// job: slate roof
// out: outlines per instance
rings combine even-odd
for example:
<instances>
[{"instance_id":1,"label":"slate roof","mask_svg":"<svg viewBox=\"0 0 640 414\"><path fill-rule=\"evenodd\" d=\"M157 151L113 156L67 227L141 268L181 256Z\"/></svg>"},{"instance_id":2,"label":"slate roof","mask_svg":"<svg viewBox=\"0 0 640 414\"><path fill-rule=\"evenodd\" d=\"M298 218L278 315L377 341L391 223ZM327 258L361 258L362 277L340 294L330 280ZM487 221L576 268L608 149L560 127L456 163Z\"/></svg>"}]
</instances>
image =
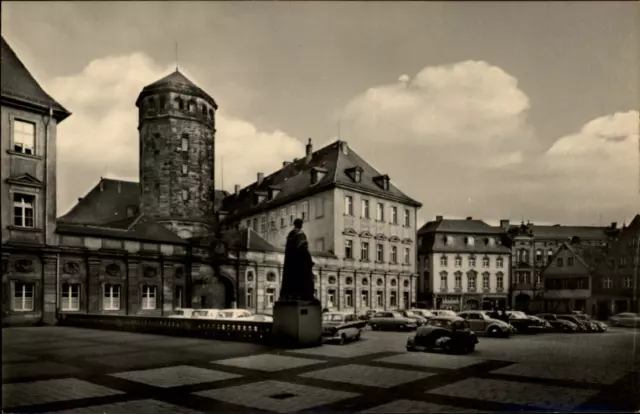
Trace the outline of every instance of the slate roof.
<instances>
[{"instance_id":1,"label":"slate roof","mask_svg":"<svg viewBox=\"0 0 640 414\"><path fill-rule=\"evenodd\" d=\"M58 218L58 223L69 223L91 225L100 225L108 223L114 225L120 221L131 219L127 217L127 208L132 207L139 208L140 202L140 194L139 183L136 182L101 178L94 188L89 191L85 197L81 198L75 206L66 214ZM227 192L216 190L216 205L220 205L222 201L228 194Z\"/></svg>"},{"instance_id":2,"label":"slate roof","mask_svg":"<svg viewBox=\"0 0 640 414\"><path fill-rule=\"evenodd\" d=\"M64 222L57 223L57 232L60 234L67 234L111 238L125 239L146 242L157 242L173 244L179 244L186 245L188 242L156 222L154 218L143 214L136 217L118 221L111 223L106 223L99 225L92 225Z\"/></svg>"},{"instance_id":3,"label":"slate roof","mask_svg":"<svg viewBox=\"0 0 640 414\"><path fill-rule=\"evenodd\" d=\"M177 68L176 71L163 78L152 83L144 87L137 99L136 106L139 106L140 101L149 95L167 91L172 91L185 93L203 98L208 102L216 109L218 109L218 105L212 97L190 80L183 75Z\"/></svg>"},{"instance_id":4,"label":"slate roof","mask_svg":"<svg viewBox=\"0 0 640 414\"><path fill-rule=\"evenodd\" d=\"M251 229L243 228L235 229L223 231L221 235L222 240L227 244L229 248L234 250L238 249L243 251L246 250L268 252L282 252L285 250L272 245L257 233ZM212 234L207 236L190 238L189 241L204 246L208 246L217 239L216 235Z\"/></svg>"},{"instance_id":5,"label":"slate roof","mask_svg":"<svg viewBox=\"0 0 640 414\"><path fill-rule=\"evenodd\" d=\"M569 240L573 237L576 236L583 240L607 240L608 236L607 233L608 227L582 226L566 226L556 225L552 226L534 225L530 225L533 235L537 239L543 239L560 240L562 239Z\"/></svg>"},{"instance_id":6,"label":"slate roof","mask_svg":"<svg viewBox=\"0 0 640 414\"><path fill-rule=\"evenodd\" d=\"M563 250L567 250L571 252L575 258L591 271L595 270L598 265L606 259L606 247L578 244L571 244L565 241L560 248L556 251L547 267L553 266L555 263L555 259Z\"/></svg>"},{"instance_id":7,"label":"slate roof","mask_svg":"<svg viewBox=\"0 0 640 414\"><path fill-rule=\"evenodd\" d=\"M19 58L3 37L1 37L0 46L0 86L2 101L5 103L23 106L24 105L32 109L38 109L42 111L48 111L51 106L54 117L59 123L72 114L45 92Z\"/></svg>"},{"instance_id":8,"label":"slate roof","mask_svg":"<svg viewBox=\"0 0 640 414\"><path fill-rule=\"evenodd\" d=\"M382 175L343 141L336 141L312 153L311 159L308 163L305 156L297 160L264 178L260 184L255 182L241 190L238 194L231 194L224 200L223 209L228 212L228 220L232 221L254 214L270 210L293 201L337 187L361 192L385 199L419 207L423 204L409 197L390 182L388 190L383 190L374 182L374 178ZM268 193L269 189L276 187L280 192L272 199L256 204L256 192ZM362 169L360 182L356 182L349 176L348 171L356 166ZM314 168L326 174L316 183L311 182L311 172ZM343 152L342 145L346 146L347 150Z\"/></svg>"},{"instance_id":9,"label":"slate roof","mask_svg":"<svg viewBox=\"0 0 640 414\"><path fill-rule=\"evenodd\" d=\"M491 226L483 221L476 219L444 219L428 222L418 230L418 234L435 233L453 233L476 234L501 234L506 233L504 229L500 227Z\"/></svg>"}]
</instances>

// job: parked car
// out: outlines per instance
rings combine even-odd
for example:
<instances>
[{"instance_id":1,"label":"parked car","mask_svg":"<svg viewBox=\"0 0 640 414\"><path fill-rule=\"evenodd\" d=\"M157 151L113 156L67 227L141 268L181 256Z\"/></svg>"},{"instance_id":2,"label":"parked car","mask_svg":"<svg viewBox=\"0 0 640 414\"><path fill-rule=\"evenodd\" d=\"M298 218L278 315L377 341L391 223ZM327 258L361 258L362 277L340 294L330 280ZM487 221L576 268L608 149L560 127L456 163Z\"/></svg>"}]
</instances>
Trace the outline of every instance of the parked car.
<instances>
[{"instance_id":1,"label":"parked car","mask_svg":"<svg viewBox=\"0 0 640 414\"><path fill-rule=\"evenodd\" d=\"M546 321L551 325L553 330L557 332L574 333L580 330L578 325L570 321L562 319L559 319L557 315L549 313L541 313L536 316Z\"/></svg>"},{"instance_id":2,"label":"parked car","mask_svg":"<svg viewBox=\"0 0 640 414\"><path fill-rule=\"evenodd\" d=\"M451 310L442 310L444 309L435 310L431 309L433 310L428 310L435 316L444 316L453 317L457 316L456 312L455 312Z\"/></svg>"},{"instance_id":3,"label":"parked car","mask_svg":"<svg viewBox=\"0 0 640 414\"><path fill-rule=\"evenodd\" d=\"M428 320L429 319L433 318L435 315L430 311L426 309L419 309L413 308L408 310Z\"/></svg>"},{"instance_id":4,"label":"parked car","mask_svg":"<svg viewBox=\"0 0 640 414\"><path fill-rule=\"evenodd\" d=\"M536 326L536 323L527 316L525 312L519 311L508 311L507 315L509 319L509 323L516 329L518 333L534 333L539 331Z\"/></svg>"},{"instance_id":5,"label":"parked car","mask_svg":"<svg viewBox=\"0 0 640 414\"><path fill-rule=\"evenodd\" d=\"M541 332L545 332L553 330L551 323L537 316L533 315L527 315L528 318L533 321L535 325L535 329L537 329Z\"/></svg>"},{"instance_id":6,"label":"parked car","mask_svg":"<svg viewBox=\"0 0 640 414\"><path fill-rule=\"evenodd\" d=\"M382 312L378 312L369 319L368 324L372 330L404 330L417 328L417 322L413 319L408 318L399 313L394 311L384 311Z\"/></svg>"},{"instance_id":7,"label":"parked car","mask_svg":"<svg viewBox=\"0 0 640 414\"><path fill-rule=\"evenodd\" d=\"M184 308L180 309L176 309L172 315L169 315L169 318L176 318L183 319L187 318L187 319L192 317L192 313L194 312L194 309L188 308Z\"/></svg>"},{"instance_id":8,"label":"parked car","mask_svg":"<svg viewBox=\"0 0 640 414\"><path fill-rule=\"evenodd\" d=\"M578 332L591 332L598 329L596 327L590 323L581 320L574 315L557 315L558 318L561 319L569 321L577 325L578 325Z\"/></svg>"},{"instance_id":9,"label":"parked car","mask_svg":"<svg viewBox=\"0 0 640 414\"><path fill-rule=\"evenodd\" d=\"M362 332L365 329L367 322L359 319L357 315L353 313L341 312L330 312L323 314L322 326L323 332L323 339L327 341L338 341L342 345L351 340L358 340L361 338Z\"/></svg>"},{"instance_id":10,"label":"parked car","mask_svg":"<svg viewBox=\"0 0 640 414\"><path fill-rule=\"evenodd\" d=\"M250 311L243 309L223 309L218 312L216 319L227 320L251 320L252 314Z\"/></svg>"},{"instance_id":11,"label":"parked car","mask_svg":"<svg viewBox=\"0 0 640 414\"><path fill-rule=\"evenodd\" d=\"M415 321L417 325L417 326L421 326L425 324L427 320L427 319L416 313L412 311L408 310L399 310L398 312L401 314L405 317Z\"/></svg>"},{"instance_id":12,"label":"parked car","mask_svg":"<svg viewBox=\"0 0 640 414\"><path fill-rule=\"evenodd\" d=\"M366 310L363 317L360 317L363 319L369 321L367 320L371 319L376 313L381 312L384 310L368 309L370 310Z\"/></svg>"},{"instance_id":13,"label":"parked car","mask_svg":"<svg viewBox=\"0 0 640 414\"><path fill-rule=\"evenodd\" d=\"M590 316L580 312L581 313L575 313L572 315L582 321L587 322L595 326L595 331L598 332L606 332L608 327L606 323L592 319Z\"/></svg>"},{"instance_id":14,"label":"parked car","mask_svg":"<svg viewBox=\"0 0 640 414\"><path fill-rule=\"evenodd\" d=\"M469 353L473 352L478 341L477 337L470 327L469 323L461 317L434 317L428 321L426 325L418 328L415 334L409 337L406 344L406 348L408 352L419 351L432 351L438 349L447 352Z\"/></svg>"},{"instance_id":15,"label":"parked car","mask_svg":"<svg viewBox=\"0 0 640 414\"><path fill-rule=\"evenodd\" d=\"M217 319L218 314L220 310L218 309L197 309L192 312L192 314L191 318L194 319L208 319L213 320Z\"/></svg>"},{"instance_id":16,"label":"parked car","mask_svg":"<svg viewBox=\"0 0 640 414\"><path fill-rule=\"evenodd\" d=\"M637 314L629 312L623 312L610 317L609 320L611 326L630 327L640 327L640 314Z\"/></svg>"},{"instance_id":17,"label":"parked car","mask_svg":"<svg viewBox=\"0 0 640 414\"><path fill-rule=\"evenodd\" d=\"M273 322L273 316L265 313L256 313L258 314L253 314L249 319L253 321L262 322Z\"/></svg>"},{"instance_id":18,"label":"parked car","mask_svg":"<svg viewBox=\"0 0 640 414\"><path fill-rule=\"evenodd\" d=\"M459 313L458 316L468 321L472 330L479 334L480 333L495 337L508 337L517 330L511 325L503 321L491 318L483 311L465 311Z\"/></svg>"}]
</instances>

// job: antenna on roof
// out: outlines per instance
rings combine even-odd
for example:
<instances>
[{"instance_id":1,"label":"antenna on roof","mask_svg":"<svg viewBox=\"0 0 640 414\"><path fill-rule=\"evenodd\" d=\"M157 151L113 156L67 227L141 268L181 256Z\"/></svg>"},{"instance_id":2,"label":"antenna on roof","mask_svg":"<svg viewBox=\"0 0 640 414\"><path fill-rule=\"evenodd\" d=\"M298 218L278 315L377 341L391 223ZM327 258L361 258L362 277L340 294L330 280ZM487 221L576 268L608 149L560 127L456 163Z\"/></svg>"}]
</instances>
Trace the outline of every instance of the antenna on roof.
<instances>
[{"instance_id":1,"label":"antenna on roof","mask_svg":"<svg viewBox=\"0 0 640 414\"><path fill-rule=\"evenodd\" d=\"M178 66L179 68L178 61L178 43L179 42L175 41L175 57L176 71L178 71Z\"/></svg>"}]
</instances>

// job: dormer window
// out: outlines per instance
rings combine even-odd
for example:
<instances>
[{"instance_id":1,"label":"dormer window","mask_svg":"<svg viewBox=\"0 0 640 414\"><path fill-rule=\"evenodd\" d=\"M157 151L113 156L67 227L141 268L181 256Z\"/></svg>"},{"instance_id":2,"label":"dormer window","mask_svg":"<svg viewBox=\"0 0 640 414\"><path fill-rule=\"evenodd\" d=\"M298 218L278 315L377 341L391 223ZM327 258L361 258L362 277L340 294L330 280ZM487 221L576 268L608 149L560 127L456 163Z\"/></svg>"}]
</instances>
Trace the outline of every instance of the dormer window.
<instances>
[{"instance_id":1,"label":"dormer window","mask_svg":"<svg viewBox=\"0 0 640 414\"><path fill-rule=\"evenodd\" d=\"M310 173L311 175L311 184L315 184L322 180L326 175L327 174L327 170L323 168L315 167L313 168L312 168Z\"/></svg>"},{"instance_id":2,"label":"dormer window","mask_svg":"<svg viewBox=\"0 0 640 414\"><path fill-rule=\"evenodd\" d=\"M362 181L362 175L363 171L361 167L357 166L348 169L345 171L347 174L354 182L359 183Z\"/></svg>"},{"instance_id":3,"label":"dormer window","mask_svg":"<svg viewBox=\"0 0 640 414\"><path fill-rule=\"evenodd\" d=\"M382 175L380 176L374 177L374 181L378 186L384 190L389 190L389 185L390 179L388 175Z\"/></svg>"},{"instance_id":4,"label":"dormer window","mask_svg":"<svg viewBox=\"0 0 640 414\"><path fill-rule=\"evenodd\" d=\"M281 190L279 187L270 187L269 190L269 199L272 200L278 195Z\"/></svg>"},{"instance_id":5,"label":"dormer window","mask_svg":"<svg viewBox=\"0 0 640 414\"><path fill-rule=\"evenodd\" d=\"M487 244L490 246L494 246L495 244L495 239L493 237L489 237L487 241Z\"/></svg>"},{"instance_id":6,"label":"dormer window","mask_svg":"<svg viewBox=\"0 0 640 414\"><path fill-rule=\"evenodd\" d=\"M468 236L467 239L467 245L470 246L474 246L474 237L470 236Z\"/></svg>"},{"instance_id":7,"label":"dormer window","mask_svg":"<svg viewBox=\"0 0 640 414\"><path fill-rule=\"evenodd\" d=\"M266 196L262 194L259 194L257 197L258 204L259 203L261 203L265 201L266 200Z\"/></svg>"},{"instance_id":8,"label":"dormer window","mask_svg":"<svg viewBox=\"0 0 640 414\"><path fill-rule=\"evenodd\" d=\"M445 244L450 246L451 244L452 246L454 241L452 236L446 236L444 237L445 241Z\"/></svg>"}]
</instances>

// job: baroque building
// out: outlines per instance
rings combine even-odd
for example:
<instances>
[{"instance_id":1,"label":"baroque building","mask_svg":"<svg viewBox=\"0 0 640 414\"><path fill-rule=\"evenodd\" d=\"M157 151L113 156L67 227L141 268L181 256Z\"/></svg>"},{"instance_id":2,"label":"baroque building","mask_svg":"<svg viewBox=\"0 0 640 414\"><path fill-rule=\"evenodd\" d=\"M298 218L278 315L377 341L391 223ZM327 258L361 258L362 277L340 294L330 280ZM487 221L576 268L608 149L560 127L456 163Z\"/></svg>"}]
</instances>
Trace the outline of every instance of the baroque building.
<instances>
[{"instance_id":1,"label":"baroque building","mask_svg":"<svg viewBox=\"0 0 640 414\"><path fill-rule=\"evenodd\" d=\"M453 220L437 216L435 221L427 222L418 232L418 241L419 301L421 305L432 308L449 308L458 311L464 309L490 309L495 307L506 308L510 281L511 267L510 240L503 228L491 226L480 220L469 217L465 220Z\"/></svg>"}]
</instances>

